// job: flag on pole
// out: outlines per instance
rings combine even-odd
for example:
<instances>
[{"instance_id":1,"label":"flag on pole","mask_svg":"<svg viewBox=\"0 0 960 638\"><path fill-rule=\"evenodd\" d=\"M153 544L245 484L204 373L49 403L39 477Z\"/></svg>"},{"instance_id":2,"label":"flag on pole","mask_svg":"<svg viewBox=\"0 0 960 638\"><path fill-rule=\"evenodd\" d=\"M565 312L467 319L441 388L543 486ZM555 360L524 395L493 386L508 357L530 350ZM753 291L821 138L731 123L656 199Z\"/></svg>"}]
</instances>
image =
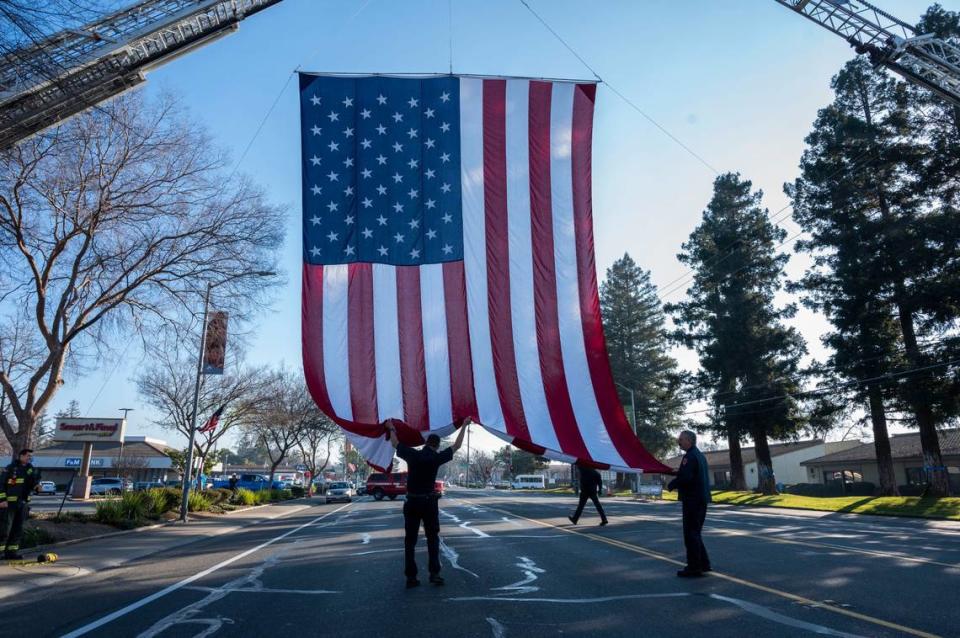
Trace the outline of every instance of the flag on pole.
<instances>
[{"instance_id":1,"label":"flag on pole","mask_svg":"<svg viewBox=\"0 0 960 638\"><path fill-rule=\"evenodd\" d=\"M443 76L436 77L332 76L300 74L303 201L302 342L306 380L317 405L348 432L348 438L372 466L389 469L393 452L380 423L391 417L401 422L397 433L406 443L421 444L428 432L446 436L468 418L516 447L554 459L622 470L667 471L634 437L615 390L601 325L593 246L591 187L591 143L596 85L591 83Z\"/></svg>"},{"instance_id":2,"label":"flag on pole","mask_svg":"<svg viewBox=\"0 0 960 638\"><path fill-rule=\"evenodd\" d=\"M218 425L221 416L225 408L225 404L219 407L204 425L197 432L204 433L209 433L214 431Z\"/></svg>"}]
</instances>

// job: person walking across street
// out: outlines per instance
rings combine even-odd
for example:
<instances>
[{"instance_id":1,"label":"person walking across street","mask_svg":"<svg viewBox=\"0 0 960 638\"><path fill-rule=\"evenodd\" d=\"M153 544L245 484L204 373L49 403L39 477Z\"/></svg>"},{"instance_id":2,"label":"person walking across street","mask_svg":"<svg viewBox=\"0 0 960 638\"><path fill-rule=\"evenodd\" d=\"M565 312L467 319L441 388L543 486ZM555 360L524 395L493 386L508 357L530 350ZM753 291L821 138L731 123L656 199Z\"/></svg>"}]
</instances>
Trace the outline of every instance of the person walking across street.
<instances>
[{"instance_id":1,"label":"person walking across street","mask_svg":"<svg viewBox=\"0 0 960 638\"><path fill-rule=\"evenodd\" d=\"M676 574L681 577L698 577L711 570L710 560L702 540L702 529L706 518L707 505L711 500L709 485L708 465L703 454L696 446L696 434L686 429L678 436L678 444L685 452L676 476L668 485L669 490L678 489L678 497L682 504L683 534L687 557L687 566Z\"/></svg>"},{"instance_id":2,"label":"person walking across street","mask_svg":"<svg viewBox=\"0 0 960 638\"><path fill-rule=\"evenodd\" d=\"M0 476L0 544L3 550L3 558L9 560L20 560L24 557L19 552L19 545L23 529L23 525L29 514L29 500L34 488L40 480L40 471L31 465L33 449L22 449L18 455L16 460L6 466Z\"/></svg>"},{"instance_id":3,"label":"person walking across street","mask_svg":"<svg viewBox=\"0 0 960 638\"><path fill-rule=\"evenodd\" d=\"M406 461L408 466L407 493L403 509L405 532L405 572L407 589L421 584L417 577L418 570L415 559L415 547L418 539L420 526L422 521L427 542L429 566L429 581L436 585L444 585L444 580L439 574L441 567L439 559L439 495L435 490L437 472L440 466L452 459L455 452L461 447L468 424L462 426L454 443L443 451L439 451L440 437L434 433L429 435L423 448L419 450L400 443L393 422L389 420L384 423L398 456Z\"/></svg>"},{"instance_id":4,"label":"person walking across street","mask_svg":"<svg viewBox=\"0 0 960 638\"><path fill-rule=\"evenodd\" d=\"M574 514L567 518L575 525L577 524L588 499L592 500L601 519L600 525L604 526L608 524L608 520L600 503L598 496L602 487L602 478L600 474L596 469L582 466L578 466L580 481L580 492L578 505Z\"/></svg>"}]
</instances>

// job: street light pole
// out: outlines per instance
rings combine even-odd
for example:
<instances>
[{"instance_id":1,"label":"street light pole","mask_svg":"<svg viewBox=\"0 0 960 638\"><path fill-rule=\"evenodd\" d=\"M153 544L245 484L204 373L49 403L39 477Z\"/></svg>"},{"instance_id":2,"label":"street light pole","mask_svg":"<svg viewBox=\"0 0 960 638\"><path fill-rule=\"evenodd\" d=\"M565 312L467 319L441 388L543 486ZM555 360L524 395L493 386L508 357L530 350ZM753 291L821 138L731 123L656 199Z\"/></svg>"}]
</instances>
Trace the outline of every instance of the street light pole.
<instances>
[{"instance_id":1,"label":"street light pole","mask_svg":"<svg viewBox=\"0 0 960 638\"><path fill-rule=\"evenodd\" d=\"M189 493L192 480L193 449L195 444L196 426L204 349L206 335L210 296L212 284L208 282L206 289L202 322L201 327L201 336L197 362L193 403L190 425L189 440L185 462L180 513L180 521L185 523L187 519Z\"/></svg>"},{"instance_id":2,"label":"street light pole","mask_svg":"<svg viewBox=\"0 0 960 638\"><path fill-rule=\"evenodd\" d=\"M278 273L272 271L257 271L245 273L239 273L215 283L207 282L204 300L204 308L201 329L201 335L197 362L192 414L190 423L189 442L185 461L184 478L182 489L182 499L180 511L180 521L186 523L187 517L189 492L192 479L193 452L195 443L196 427L204 350L206 339L210 298L212 289L215 285L219 285L238 278L249 277L272 277Z\"/></svg>"},{"instance_id":3,"label":"street light pole","mask_svg":"<svg viewBox=\"0 0 960 638\"><path fill-rule=\"evenodd\" d=\"M119 456L117 465L118 475L123 469L122 463L123 459L124 446L125 442L123 438L121 438ZM117 410L124 412L123 420L126 421L128 413L135 410L134 409L128 408L121 408ZM123 477L121 475L121 492L123 488L122 481Z\"/></svg>"}]
</instances>

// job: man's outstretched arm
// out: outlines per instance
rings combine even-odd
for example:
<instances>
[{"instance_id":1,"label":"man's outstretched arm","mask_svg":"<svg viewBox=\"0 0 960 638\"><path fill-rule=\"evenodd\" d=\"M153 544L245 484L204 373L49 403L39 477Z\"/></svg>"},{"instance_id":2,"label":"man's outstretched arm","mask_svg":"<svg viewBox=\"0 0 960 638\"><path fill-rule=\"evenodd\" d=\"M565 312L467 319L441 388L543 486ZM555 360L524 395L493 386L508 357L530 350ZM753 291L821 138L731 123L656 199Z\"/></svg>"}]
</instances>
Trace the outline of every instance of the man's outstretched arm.
<instances>
[{"instance_id":1,"label":"man's outstretched arm","mask_svg":"<svg viewBox=\"0 0 960 638\"><path fill-rule=\"evenodd\" d=\"M399 443L398 436L397 438L396 428L391 418L384 422L384 426L389 434L389 438L390 442L394 449L398 448Z\"/></svg>"},{"instance_id":2,"label":"man's outstretched arm","mask_svg":"<svg viewBox=\"0 0 960 638\"><path fill-rule=\"evenodd\" d=\"M457 437L454 443L449 447L455 452L460 449L462 445L464 437L468 428L470 424L470 421L467 421L460 429Z\"/></svg>"}]
</instances>

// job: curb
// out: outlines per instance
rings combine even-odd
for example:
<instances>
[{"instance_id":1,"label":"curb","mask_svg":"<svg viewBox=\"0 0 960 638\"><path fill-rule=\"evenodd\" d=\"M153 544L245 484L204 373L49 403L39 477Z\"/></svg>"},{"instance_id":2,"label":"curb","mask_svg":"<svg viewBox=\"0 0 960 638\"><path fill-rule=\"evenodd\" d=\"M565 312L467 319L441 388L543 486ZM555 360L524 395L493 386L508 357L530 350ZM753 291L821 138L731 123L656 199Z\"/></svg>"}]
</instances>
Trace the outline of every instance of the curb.
<instances>
[{"instance_id":1,"label":"curb","mask_svg":"<svg viewBox=\"0 0 960 638\"><path fill-rule=\"evenodd\" d=\"M30 552L37 551L42 552L48 549L54 549L84 542L109 538L134 533L148 531L178 524L179 520L174 520L135 528L127 530L120 530L97 535L45 544L23 549ZM218 516L228 516L235 513L241 512L245 512L277 504L278 503L267 503L229 511ZM300 498L279 502L282 503L300 499Z\"/></svg>"}]
</instances>

